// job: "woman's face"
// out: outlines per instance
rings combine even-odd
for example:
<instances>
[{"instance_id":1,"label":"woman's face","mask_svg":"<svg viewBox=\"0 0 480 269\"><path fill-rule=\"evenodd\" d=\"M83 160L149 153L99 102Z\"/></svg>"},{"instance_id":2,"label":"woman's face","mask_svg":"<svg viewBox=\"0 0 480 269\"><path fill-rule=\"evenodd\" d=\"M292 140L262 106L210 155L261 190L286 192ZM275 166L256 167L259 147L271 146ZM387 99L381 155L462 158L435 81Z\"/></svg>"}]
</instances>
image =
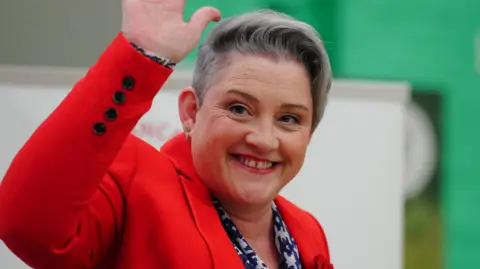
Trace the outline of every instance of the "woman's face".
<instances>
[{"instance_id":1,"label":"woman's face","mask_svg":"<svg viewBox=\"0 0 480 269\"><path fill-rule=\"evenodd\" d=\"M235 54L230 57L231 64L218 74L214 85L207 90L202 105L196 113L192 122L192 155L197 172L204 183L218 198L239 204L259 205L269 203L279 192L299 171L303 163L309 141L312 122L312 103L309 78L304 67L296 62L285 60L273 61L267 58Z\"/></svg>"}]
</instances>

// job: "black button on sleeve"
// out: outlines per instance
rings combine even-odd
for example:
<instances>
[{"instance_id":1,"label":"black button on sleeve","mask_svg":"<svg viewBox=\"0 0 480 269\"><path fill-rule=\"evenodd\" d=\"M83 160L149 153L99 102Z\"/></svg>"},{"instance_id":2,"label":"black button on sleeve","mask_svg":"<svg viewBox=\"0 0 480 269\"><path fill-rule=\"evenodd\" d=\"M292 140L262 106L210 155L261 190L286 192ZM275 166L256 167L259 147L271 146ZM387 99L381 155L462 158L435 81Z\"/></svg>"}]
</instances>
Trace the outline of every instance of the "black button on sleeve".
<instances>
[{"instance_id":1,"label":"black button on sleeve","mask_svg":"<svg viewBox=\"0 0 480 269\"><path fill-rule=\"evenodd\" d=\"M104 123L98 122L100 123L95 123L93 127L93 132L97 135L103 135L106 131L106 125Z\"/></svg>"},{"instance_id":2,"label":"black button on sleeve","mask_svg":"<svg viewBox=\"0 0 480 269\"><path fill-rule=\"evenodd\" d=\"M124 78L122 82L122 87L127 90L131 90L134 86L135 85L135 81L131 76L128 76L124 77Z\"/></svg>"},{"instance_id":3,"label":"black button on sleeve","mask_svg":"<svg viewBox=\"0 0 480 269\"><path fill-rule=\"evenodd\" d=\"M113 95L113 100L115 104L119 104L119 105L124 103L126 99L125 93L124 93L121 91L116 91Z\"/></svg>"},{"instance_id":4,"label":"black button on sleeve","mask_svg":"<svg viewBox=\"0 0 480 269\"><path fill-rule=\"evenodd\" d=\"M105 114L105 118L109 121L112 121L116 119L118 115L116 110L114 108L110 108L106 110L104 114Z\"/></svg>"}]
</instances>

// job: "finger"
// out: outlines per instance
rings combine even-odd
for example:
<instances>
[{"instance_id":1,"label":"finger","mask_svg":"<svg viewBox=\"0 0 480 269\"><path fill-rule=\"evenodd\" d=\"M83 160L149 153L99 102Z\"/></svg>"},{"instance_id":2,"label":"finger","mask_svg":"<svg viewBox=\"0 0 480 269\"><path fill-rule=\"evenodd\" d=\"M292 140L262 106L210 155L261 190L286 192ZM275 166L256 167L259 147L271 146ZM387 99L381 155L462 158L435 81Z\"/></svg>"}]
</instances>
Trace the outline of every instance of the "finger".
<instances>
[{"instance_id":1,"label":"finger","mask_svg":"<svg viewBox=\"0 0 480 269\"><path fill-rule=\"evenodd\" d=\"M221 14L219 10L215 8L211 7L203 7L199 9L191 16L189 23L188 21L188 25L190 29L191 28L195 33L200 35L204 30L207 27L208 23L213 21L218 22L221 18Z\"/></svg>"},{"instance_id":2,"label":"finger","mask_svg":"<svg viewBox=\"0 0 480 269\"><path fill-rule=\"evenodd\" d=\"M185 6L186 4L186 0L175 0L177 1L176 3L180 6L180 10L184 11Z\"/></svg>"}]
</instances>

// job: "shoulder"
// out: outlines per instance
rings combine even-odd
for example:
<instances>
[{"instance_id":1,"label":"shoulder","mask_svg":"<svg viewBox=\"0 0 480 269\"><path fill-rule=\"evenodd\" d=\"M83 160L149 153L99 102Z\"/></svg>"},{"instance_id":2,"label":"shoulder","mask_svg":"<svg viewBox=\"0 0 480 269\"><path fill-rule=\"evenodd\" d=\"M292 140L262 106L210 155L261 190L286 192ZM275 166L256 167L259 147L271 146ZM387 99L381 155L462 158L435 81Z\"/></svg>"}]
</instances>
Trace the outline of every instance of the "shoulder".
<instances>
[{"instance_id":1,"label":"shoulder","mask_svg":"<svg viewBox=\"0 0 480 269\"><path fill-rule=\"evenodd\" d=\"M168 158L157 149L137 136L130 134L124 143L121 149L117 155L112 165L111 170L117 166L130 166L132 169L139 165L146 164L140 161L149 160L148 163L156 162L158 166L158 161L162 162L167 162L171 164L168 160Z\"/></svg>"},{"instance_id":2,"label":"shoulder","mask_svg":"<svg viewBox=\"0 0 480 269\"><path fill-rule=\"evenodd\" d=\"M131 173L135 172L135 170L142 169L142 167L147 167L151 165L163 167L168 167L173 169L173 164L166 155L159 151L159 150L135 135L131 134L126 140L111 167L112 171L119 167L128 168L133 171L128 171Z\"/></svg>"},{"instance_id":3,"label":"shoulder","mask_svg":"<svg viewBox=\"0 0 480 269\"><path fill-rule=\"evenodd\" d=\"M148 175L155 170L158 171L163 171L164 174L168 174L169 171L175 173L174 167L167 157L154 147L140 138L132 134L131 133L125 141L121 149L118 153L114 161L109 167L108 172L113 178L119 182L124 191L128 191L132 181L136 178Z\"/></svg>"}]
</instances>

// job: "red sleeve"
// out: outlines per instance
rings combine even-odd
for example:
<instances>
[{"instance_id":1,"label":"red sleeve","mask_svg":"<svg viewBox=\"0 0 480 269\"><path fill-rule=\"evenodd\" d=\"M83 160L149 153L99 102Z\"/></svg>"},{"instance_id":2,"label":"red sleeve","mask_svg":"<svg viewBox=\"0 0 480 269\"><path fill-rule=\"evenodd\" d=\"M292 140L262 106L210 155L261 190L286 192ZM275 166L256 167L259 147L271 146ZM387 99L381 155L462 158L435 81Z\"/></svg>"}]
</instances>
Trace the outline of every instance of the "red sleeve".
<instances>
[{"instance_id":1,"label":"red sleeve","mask_svg":"<svg viewBox=\"0 0 480 269\"><path fill-rule=\"evenodd\" d=\"M108 171L121 149L132 152L136 149L125 149L124 143L141 116L148 111L155 96L170 74L171 70L159 65L136 51L120 33L83 79L79 81L65 99L39 127L14 158L0 186L0 237L11 250L33 268L64 269L89 268L107 251L123 218L123 197L132 175L127 172L123 175L109 175ZM115 165L134 165L131 160L115 160Z\"/></svg>"}]
</instances>

